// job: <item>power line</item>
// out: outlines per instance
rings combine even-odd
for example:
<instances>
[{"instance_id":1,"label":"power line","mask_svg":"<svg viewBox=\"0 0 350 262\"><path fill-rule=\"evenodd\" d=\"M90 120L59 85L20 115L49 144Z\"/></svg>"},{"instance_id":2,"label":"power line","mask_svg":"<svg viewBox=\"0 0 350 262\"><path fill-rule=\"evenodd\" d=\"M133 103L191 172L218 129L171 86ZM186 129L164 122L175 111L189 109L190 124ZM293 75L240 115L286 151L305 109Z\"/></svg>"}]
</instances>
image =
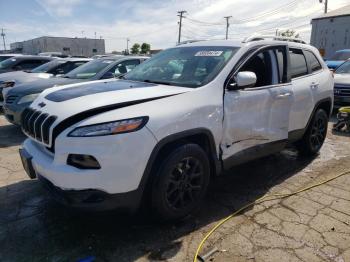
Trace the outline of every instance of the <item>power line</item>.
<instances>
[{"instance_id":1,"label":"power line","mask_svg":"<svg viewBox=\"0 0 350 262\"><path fill-rule=\"evenodd\" d=\"M288 3L271 10L261 13L256 16L252 17L249 17L245 19L240 20L236 21L240 23L248 22L252 22L252 21L260 19L264 17L273 15L277 14L282 10L287 8L291 8L295 6L301 2L300 0L295 0L293 1Z\"/></svg>"},{"instance_id":2,"label":"power line","mask_svg":"<svg viewBox=\"0 0 350 262\"><path fill-rule=\"evenodd\" d=\"M206 22L202 21L187 17L186 16L186 20L188 20L196 24L203 26L221 26L225 24L221 22L214 23L208 22Z\"/></svg>"}]
</instances>

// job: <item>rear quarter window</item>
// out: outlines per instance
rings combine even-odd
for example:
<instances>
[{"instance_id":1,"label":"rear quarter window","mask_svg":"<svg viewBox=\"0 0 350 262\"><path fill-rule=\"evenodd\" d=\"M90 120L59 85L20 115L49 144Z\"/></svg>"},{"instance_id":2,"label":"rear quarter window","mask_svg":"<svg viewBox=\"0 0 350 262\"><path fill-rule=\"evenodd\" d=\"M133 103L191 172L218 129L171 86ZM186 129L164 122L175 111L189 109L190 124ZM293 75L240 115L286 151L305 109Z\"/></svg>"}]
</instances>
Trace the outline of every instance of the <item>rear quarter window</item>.
<instances>
[{"instance_id":1,"label":"rear quarter window","mask_svg":"<svg viewBox=\"0 0 350 262\"><path fill-rule=\"evenodd\" d=\"M306 60L302 50L300 49L290 49L289 55L290 53L291 71L291 77L294 78L300 77L308 74L308 70Z\"/></svg>"},{"instance_id":2,"label":"rear quarter window","mask_svg":"<svg viewBox=\"0 0 350 262\"><path fill-rule=\"evenodd\" d=\"M310 51L305 50L304 53L308 64L311 70L311 72L315 72L321 70L322 68L322 67L319 61L315 55Z\"/></svg>"}]
</instances>

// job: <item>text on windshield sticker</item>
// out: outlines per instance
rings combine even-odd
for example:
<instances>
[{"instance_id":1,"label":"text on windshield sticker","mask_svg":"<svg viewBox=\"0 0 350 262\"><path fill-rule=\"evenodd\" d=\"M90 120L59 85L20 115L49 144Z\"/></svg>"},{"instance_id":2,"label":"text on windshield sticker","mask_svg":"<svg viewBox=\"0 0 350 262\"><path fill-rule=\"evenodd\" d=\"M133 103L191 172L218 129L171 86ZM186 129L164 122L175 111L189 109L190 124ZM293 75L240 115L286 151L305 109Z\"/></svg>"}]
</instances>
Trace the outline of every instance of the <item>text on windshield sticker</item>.
<instances>
[{"instance_id":1,"label":"text on windshield sticker","mask_svg":"<svg viewBox=\"0 0 350 262\"><path fill-rule=\"evenodd\" d=\"M197 56L219 56L224 52L222 51L199 51L194 55Z\"/></svg>"}]
</instances>

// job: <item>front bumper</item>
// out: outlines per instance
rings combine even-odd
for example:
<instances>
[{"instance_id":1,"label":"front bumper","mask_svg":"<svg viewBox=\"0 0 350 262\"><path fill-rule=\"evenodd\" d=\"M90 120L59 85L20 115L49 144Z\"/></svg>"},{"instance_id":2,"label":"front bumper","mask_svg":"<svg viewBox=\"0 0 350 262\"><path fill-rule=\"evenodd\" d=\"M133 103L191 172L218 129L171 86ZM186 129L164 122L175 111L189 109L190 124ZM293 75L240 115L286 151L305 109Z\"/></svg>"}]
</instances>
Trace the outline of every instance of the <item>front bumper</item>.
<instances>
[{"instance_id":1,"label":"front bumper","mask_svg":"<svg viewBox=\"0 0 350 262\"><path fill-rule=\"evenodd\" d=\"M350 96L336 96L335 94L334 99L334 105L337 106L350 106Z\"/></svg>"},{"instance_id":2,"label":"front bumper","mask_svg":"<svg viewBox=\"0 0 350 262\"><path fill-rule=\"evenodd\" d=\"M103 210L118 207L122 208L128 206L132 208L139 205L143 190L141 183L148 160L156 143L155 139L148 129L146 127L136 132L110 136L82 138L75 138L67 137L63 134L57 137L55 145L55 154L48 151L45 147L30 139L26 140L23 145L23 149L31 156L31 164L37 176L50 190L58 201L71 206L91 209L96 210ZM93 156L97 159L100 164L101 168L96 170L88 169L80 169L67 164L67 158L69 154L85 154Z\"/></svg>"},{"instance_id":3,"label":"front bumper","mask_svg":"<svg viewBox=\"0 0 350 262\"><path fill-rule=\"evenodd\" d=\"M53 199L63 205L83 210L92 211L103 211L116 209L123 210L130 212L133 212L137 210L142 196L142 192L140 189L125 193L115 194L109 194L103 191L99 190L92 189L82 190L64 190L58 187L53 184L46 178L38 174L38 179L44 187L46 189L47 189Z\"/></svg>"},{"instance_id":4,"label":"front bumper","mask_svg":"<svg viewBox=\"0 0 350 262\"><path fill-rule=\"evenodd\" d=\"M6 102L3 106L3 112L7 120L11 123L17 125L21 125L21 115L25 108L29 107L31 103L19 104L21 105L17 104L13 103L14 104L6 104Z\"/></svg>"}]
</instances>

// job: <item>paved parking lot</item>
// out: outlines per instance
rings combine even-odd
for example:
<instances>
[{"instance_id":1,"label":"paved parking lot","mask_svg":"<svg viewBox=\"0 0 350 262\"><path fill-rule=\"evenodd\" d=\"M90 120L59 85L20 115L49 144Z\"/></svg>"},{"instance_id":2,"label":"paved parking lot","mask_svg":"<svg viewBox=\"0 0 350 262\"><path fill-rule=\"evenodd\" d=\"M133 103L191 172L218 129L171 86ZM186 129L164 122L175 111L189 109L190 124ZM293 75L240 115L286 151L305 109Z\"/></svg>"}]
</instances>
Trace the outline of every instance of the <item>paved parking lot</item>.
<instances>
[{"instance_id":1,"label":"paved parking lot","mask_svg":"<svg viewBox=\"0 0 350 262\"><path fill-rule=\"evenodd\" d=\"M317 158L311 159L300 158L294 149L289 149L275 155L232 169L232 176L223 176L213 182L209 193L201 209L193 216L182 222L170 225L157 224L141 215L131 217L113 212L95 214L75 212L60 206L51 200L46 193L35 180L29 180L23 171L17 151L24 138L19 128L9 124L0 115L0 261L77 261L93 257L97 261L191 261L197 247L203 236L221 219L240 207L268 193L275 192L291 192L333 176L345 170L350 170L350 136L329 134L321 153ZM256 205L228 222L215 233L204 248L204 252L215 246L221 251L212 256L211 261L350 261L350 174L329 183L292 197Z\"/></svg>"}]
</instances>

